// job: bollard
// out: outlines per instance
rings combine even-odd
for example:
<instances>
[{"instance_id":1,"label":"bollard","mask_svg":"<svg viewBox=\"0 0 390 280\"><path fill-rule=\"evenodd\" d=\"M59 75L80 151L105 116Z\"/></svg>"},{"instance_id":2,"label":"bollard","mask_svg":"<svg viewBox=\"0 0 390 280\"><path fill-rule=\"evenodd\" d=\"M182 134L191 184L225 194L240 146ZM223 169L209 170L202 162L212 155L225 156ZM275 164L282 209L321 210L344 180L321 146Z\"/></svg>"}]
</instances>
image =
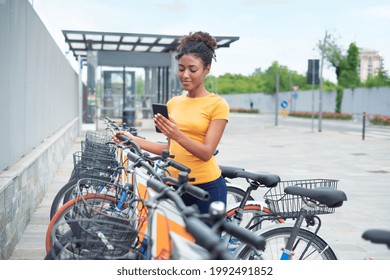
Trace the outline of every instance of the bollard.
<instances>
[{"instance_id":1,"label":"bollard","mask_svg":"<svg viewBox=\"0 0 390 280\"><path fill-rule=\"evenodd\" d=\"M363 121L362 130L362 140L366 139L365 138L365 128L366 118L366 114L364 111L362 115L363 116L362 121Z\"/></svg>"}]
</instances>

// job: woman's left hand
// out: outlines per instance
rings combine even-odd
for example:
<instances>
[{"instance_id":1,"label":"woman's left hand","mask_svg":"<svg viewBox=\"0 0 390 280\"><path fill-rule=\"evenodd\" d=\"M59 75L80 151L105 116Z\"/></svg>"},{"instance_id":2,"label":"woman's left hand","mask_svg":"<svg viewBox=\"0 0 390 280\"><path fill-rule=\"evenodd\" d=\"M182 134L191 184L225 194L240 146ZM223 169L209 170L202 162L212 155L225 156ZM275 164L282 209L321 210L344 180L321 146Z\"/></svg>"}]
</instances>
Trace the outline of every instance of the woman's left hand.
<instances>
[{"instance_id":1,"label":"woman's left hand","mask_svg":"<svg viewBox=\"0 0 390 280\"><path fill-rule=\"evenodd\" d=\"M154 121L156 125L164 135L171 139L175 140L179 137L180 131L178 128L176 123L173 118L169 117L169 119L166 118L162 115L158 113L154 117Z\"/></svg>"}]
</instances>

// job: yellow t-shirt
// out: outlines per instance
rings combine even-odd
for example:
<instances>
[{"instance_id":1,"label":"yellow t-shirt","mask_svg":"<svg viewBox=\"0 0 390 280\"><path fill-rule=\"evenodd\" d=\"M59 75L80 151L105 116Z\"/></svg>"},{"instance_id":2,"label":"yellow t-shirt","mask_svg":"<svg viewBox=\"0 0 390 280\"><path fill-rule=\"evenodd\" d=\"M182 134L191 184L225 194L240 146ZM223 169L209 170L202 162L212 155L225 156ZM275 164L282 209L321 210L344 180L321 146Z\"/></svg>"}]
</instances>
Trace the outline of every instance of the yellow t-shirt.
<instances>
[{"instance_id":1,"label":"yellow t-shirt","mask_svg":"<svg viewBox=\"0 0 390 280\"><path fill-rule=\"evenodd\" d=\"M190 98L185 94L174 97L167 102L168 112L170 116L176 121L179 129L192 139L203 143L207 133L210 122L216 119L229 119L229 106L225 99L213 93L206 96L198 98ZM170 140L170 154L175 155L174 160L183 164L191 169L190 178L195 178L195 182L190 182L193 184L198 184L210 182L220 177L221 171L214 156L212 156L206 163L193 155L175 141ZM172 176L177 177L179 172L171 167L170 171Z\"/></svg>"}]
</instances>

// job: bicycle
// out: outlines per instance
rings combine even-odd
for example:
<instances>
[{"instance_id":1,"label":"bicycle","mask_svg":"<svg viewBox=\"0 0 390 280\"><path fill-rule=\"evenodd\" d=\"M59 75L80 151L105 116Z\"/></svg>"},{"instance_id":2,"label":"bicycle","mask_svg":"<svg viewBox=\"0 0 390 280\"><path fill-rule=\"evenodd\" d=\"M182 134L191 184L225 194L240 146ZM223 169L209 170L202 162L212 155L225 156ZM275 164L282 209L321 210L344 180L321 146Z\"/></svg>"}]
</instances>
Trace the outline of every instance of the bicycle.
<instances>
[{"instance_id":1,"label":"bicycle","mask_svg":"<svg viewBox=\"0 0 390 280\"><path fill-rule=\"evenodd\" d=\"M76 256L77 259L89 258L96 256L95 251L100 252L101 259L107 250L99 248L96 244L104 243L105 246L109 245L114 247L115 241L110 241L107 235L108 230L104 230L104 235L99 229L99 236L87 229L82 231L79 221L81 217L87 216L88 220L82 219L87 224L93 223L96 226L96 214L101 217L112 217L114 206L107 207L106 202L110 204L114 201L113 196L103 198L102 194L92 193L91 200L99 197L98 203L83 205L83 207L67 207L75 202L70 201L55 215L66 217L64 213L73 214L72 218L61 224L65 224L69 228L59 239L55 239L47 255L56 258L64 252L66 257L70 258ZM179 195L159 179L152 178L147 181L148 187L157 191L157 195L152 195L153 199L141 203L147 205L147 209L154 209L148 213L148 226L139 226L135 229L139 236L140 228L147 229L147 231L154 242L146 242L151 244L146 250L146 259L161 259L152 254L154 248L158 248L163 231L172 231L172 229L165 229L160 226L156 228L152 227L154 220L159 218L158 215L162 215L161 209L165 212L172 209L170 204L165 201L161 202L161 198L167 196L170 200L174 200L181 213L181 218L185 217L184 221L186 230L194 236L197 243L208 249L211 259L231 259L232 255L227 253L226 248L222 244L218 235L207 226L193 217L195 210L184 205ZM176 251L170 253L170 258L176 259L191 258L205 258L205 251L194 245L193 240L176 231L176 234L169 233L171 241L166 243L174 243L173 247L182 248L180 252ZM264 243L262 239L257 239L252 235L238 227L234 228L231 225L223 228L232 234L261 250ZM119 249L114 251L114 248L110 252L109 258L140 258L140 251L134 249L142 243L138 238L136 243L133 238L131 244L139 244L131 247L131 254L124 254L126 246L122 244ZM172 183L182 190L189 187L188 183L188 176L184 174L180 176L179 180L169 177L165 177L164 181ZM80 232L88 232L89 239L80 239ZM191 186L192 193L203 194L201 189L197 190L196 186ZM83 191L83 195L76 202L84 202L88 199ZM51 236L56 235L59 222L50 233ZM145 160L141 165L147 168L151 172L153 172L149 165ZM127 203L125 208L127 213L131 203ZM134 221L142 221L142 225L146 220L137 218ZM75 213L73 212L77 212L78 219L74 223ZM218 220L214 214L212 219L215 223ZM185 254L181 254L184 247L189 249L184 250ZM91 215L94 214L94 219L91 223ZM222 212L222 216L218 213L218 217L223 217L224 212ZM113 256L113 252L120 252ZM219 212L217 211L210 211L213 213ZM204 233L208 233L205 237ZM85 243L93 243L89 245ZM77 226L75 230L75 223Z\"/></svg>"},{"instance_id":2,"label":"bicycle","mask_svg":"<svg viewBox=\"0 0 390 280\"><path fill-rule=\"evenodd\" d=\"M362 238L376 244L382 244L386 245L389 250L390 248L390 230L380 229L370 229L365 231L364 231L362 235Z\"/></svg>"},{"instance_id":3,"label":"bicycle","mask_svg":"<svg viewBox=\"0 0 390 280\"><path fill-rule=\"evenodd\" d=\"M251 191L255 190L260 187L271 187L276 185L280 180L279 176L269 173L254 173L241 170L237 170L233 173L233 171L229 176L233 178L246 178L250 185L245 193L244 199L242 199L239 205L232 207L230 211L226 213L226 207L225 210L225 221L232 225L247 228L253 223L257 222L257 228L266 221L279 222L284 222L280 219L269 219L268 216L273 216L273 213L265 208L257 202L250 205L248 205L248 199L250 196ZM134 162L138 162L146 168L150 168L149 164L145 165L146 162L155 163L159 157L151 157L144 154L145 161L144 161L139 157L140 151L139 147L137 154L129 153L129 158ZM134 182L134 185L138 187L142 194L148 193L145 184L149 177L138 174L137 178ZM234 251L234 245L232 248L232 243L235 243L235 239L229 238L231 237L228 233L221 231L224 247ZM162 178L162 181L166 180L165 172L168 165L161 166L156 170L160 170L160 175L153 178ZM243 223L244 218L248 213L254 216L250 221ZM204 194L192 192L192 195L200 199L204 199ZM193 189L192 185L183 184L183 188ZM180 168L188 173L191 170L185 170L183 166ZM153 170L148 172L153 173Z\"/></svg>"},{"instance_id":4,"label":"bicycle","mask_svg":"<svg viewBox=\"0 0 390 280\"><path fill-rule=\"evenodd\" d=\"M255 250L245 245L241 245L236 251L236 255L238 259L262 260L263 259L279 259L284 260L297 259L301 260L308 259L313 259L336 260L337 256L329 245L318 233L321 226L321 220L318 215L334 213L335 209L342 206L347 197L343 191L337 190L337 180L321 179L310 179L306 180L280 181L276 187L270 189L264 196L266 202L271 210L281 218L286 219L295 219L294 224L286 223L263 228L254 233L266 239L266 251ZM307 226L317 226L313 231L302 227L304 220Z\"/></svg>"}]
</instances>

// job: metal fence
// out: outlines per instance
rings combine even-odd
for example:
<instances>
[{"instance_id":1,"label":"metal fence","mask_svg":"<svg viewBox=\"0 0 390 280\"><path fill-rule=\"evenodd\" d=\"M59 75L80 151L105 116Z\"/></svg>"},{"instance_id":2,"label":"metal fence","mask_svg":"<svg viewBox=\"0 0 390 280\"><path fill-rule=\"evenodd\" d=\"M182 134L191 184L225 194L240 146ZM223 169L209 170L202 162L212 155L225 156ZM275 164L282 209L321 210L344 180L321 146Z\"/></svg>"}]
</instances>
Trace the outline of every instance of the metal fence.
<instances>
[{"instance_id":1,"label":"metal fence","mask_svg":"<svg viewBox=\"0 0 390 280\"><path fill-rule=\"evenodd\" d=\"M287 112L293 111L304 112L319 112L319 90L313 91L289 92L282 92L277 95L273 94L253 93L232 94L222 95L228 102L231 108L235 108L250 109L252 104L253 109L257 109L262 113L274 113L277 106L280 113L281 109L281 103L285 101L288 103ZM390 88L385 87L383 88L358 88L353 90L349 89L345 89L343 93L341 112L354 115L360 115L364 112L371 115L377 114L381 115L390 116ZM336 91L322 92L322 112L335 112L336 106Z\"/></svg>"}]
</instances>

